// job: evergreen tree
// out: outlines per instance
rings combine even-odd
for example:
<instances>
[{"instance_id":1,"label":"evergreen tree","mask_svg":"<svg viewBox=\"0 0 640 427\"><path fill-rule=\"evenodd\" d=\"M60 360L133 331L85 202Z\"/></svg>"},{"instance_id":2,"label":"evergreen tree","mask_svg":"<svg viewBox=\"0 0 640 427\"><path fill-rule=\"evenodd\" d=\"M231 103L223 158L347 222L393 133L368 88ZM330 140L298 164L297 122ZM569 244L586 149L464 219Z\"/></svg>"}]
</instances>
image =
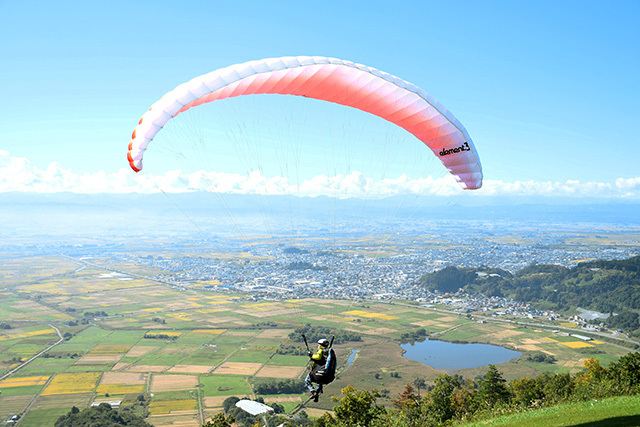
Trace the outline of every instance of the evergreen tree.
<instances>
[{"instance_id":1,"label":"evergreen tree","mask_svg":"<svg viewBox=\"0 0 640 427\"><path fill-rule=\"evenodd\" d=\"M485 377L485 380L481 382L477 397L484 406L490 409L494 407L499 403L507 402L510 397L510 393L506 385L506 381L494 365L489 365L489 369Z\"/></svg>"}]
</instances>

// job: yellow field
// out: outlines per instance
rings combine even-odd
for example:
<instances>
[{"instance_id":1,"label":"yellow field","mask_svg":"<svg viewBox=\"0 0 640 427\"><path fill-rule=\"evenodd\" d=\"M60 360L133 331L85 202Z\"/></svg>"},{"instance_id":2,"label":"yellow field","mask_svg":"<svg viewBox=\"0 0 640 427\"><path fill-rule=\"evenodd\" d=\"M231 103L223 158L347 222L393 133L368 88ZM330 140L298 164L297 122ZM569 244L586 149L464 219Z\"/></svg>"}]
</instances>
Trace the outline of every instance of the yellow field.
<instances>
[{"instance_id":1,"label":"yellow field","mask_svg":"<svg viewBox=\"0 0 640 427\"><path fill-rule=\"evenodd\" d=\"M195 330L191 331L191 334L202 334L215 335L219 335L227 331L227 329L197 329L199 330Z\"/></svg>"},{"instance_id":2,"label":"yellow field","mask_svg":"<svg viewBox=\"0 0 640 427\"><path fill-rule=\"evenodd\" d=\"M28 258L9 260L3 260L3 264L0 267L0 277L11 283L15 282L19 283L27 279L37 279L70 272L77 269L77 265L69 261L56 258L40 257L30 257Z\"/></svg>"},{"instance_id":3,"label":"yellow field","mask_svg":"<svg viewBox=\"0 0 640 427\"><path fill-rule=\"evenodd\" d=\"M27 289L20 287L18 292L29 293L35 292L46 293L52 295L65 295L76 294L79 292L90 292L111 291L130 288L149 287L156 285L151 282L142 279L98 277L87 274L90 270L83 270L84 274L74 277L58 278L49 280L41 283L29 283L29 288ZM99 274L96 270L95 275Z\"/></svg>"},{"instance_id":4,"label":"yellow field","mask_svg":"<svg viewBox=\"0 0 640 427\"><path fill-rule=\"evenodd\" d=\"M301 309L302 306L298 303L290 302L286 302L282 304L282 306L288 308L292 308Z\"/></svg>"},{"instance_id":5,"label":"yellow field","mask_svg":"<svg viewBox=\"0 0 640 427\"><path fill-rule=\"evenodd\" d=\"M578 326L577 324L569 322L562 322L564 323L560 323L560 326L567 328L577 328Z\"/></svg>"},{"instance_id":6,"label":"yellow field","mask_svg":"<svg viewBox=\"0 0 640 427\"><path fill-rule=\"evenodd\" d=\"M42 330L27 332L12 334L0 336L0 341L25 338L40 335L55 334L55 329L46 329Z\"/></svg>"},{"instance_id":7,"label":"yellow field","mask_svg":"<svg viewBox=\"0 0 640 427\"><path fill-rule=\"evenodd\" d=\"M197 310L195 310L199 313L205 314L209 314L223 311L224 310L210 308L209 309Z\"/></svg>"},{"instance_id":8,"label":"yellow field","mask_svg":"<svg viewBox=\"0 0 640 427\"><path fill-rule=\"evenodd\" d=\"M100 372L85 372L83 373L61 373L56 375L51 382L42 393L42 395L69 394L92 392L94 389L101 374Z\"/></svg>"},{"instance_id":9,"label":"yellow field","mask_svg":"<svg viewBox=\"0 0 640 427\"><path fill-rule=\"evenodd\" d=\"M385 320L391 320L398 319L398 317L394 316L387 315L382 313L371 313L363 311L357 310L353 310L351 311L341 313L343 314L352 315L361 317L370 318L375 318Z\"/></svg>"},{"instance_id":10,"label":"yellow field","mask_svg":"<svg viewBox=\"0 0 640 427\"><path fill-rule=\"evenodd\" d=\"M221 282L218 280L211 280L209 281L198 281L197 284L201 286L205 286L209 285L212 286L219 285L223 282Z\"/></svg>"},{"instance_id":11,"label":"yellow field","mask_svg":"<svg viewBox=\"0 0 640 427\"><path fill-rule=\"evenodd\" d=\"M329 320L340 322L350 322L354 321L354 318L342 317L329 314L325 314L327 315L315 317L312 319L316 320L320 320L323 321L328 319Z\"/></svg>"},{"instance_id":12,"label":"yellow field","mask_svg":"<svg viewBox=\"0 0 640 427\"><path fill-rule=\"evenodd\" d=\"M131 349L132 345L97 345L90 351L89 355L111 355L116 354L125 353Z\"/></svg>"},{"instance_id":13,"label":"yellow field","mask_svg":"<svg viewBox=\"0 0 640 427\"><path fill-rule=\"evenodd\" d=\"M69 315L63 313L59 313L57 314L52 314L52 317L54 317L65 320L73 319L73 317Z\"/></svg>"},{"instance_id":14,"label":"yellow field","mask_svg":"<svg viewBox=\"0 0 640 427\"><path fill-rule=\"evenodd\" d=\"M180 320L186 321L190 321L193 319L188 318L186 313L166 313L167 316Z\"/></svg>"},{"instance_id":15,"label":"yellow field","mask_svg":"<svg viewBox=\"0 0 640 427\"><path fill-rule=\"evenodd\" d=\"M561 342L560 344L567 346L574 349L579 348L593 347L592 345L586 342L582 341L576 341L572 342Z\"/></svg>"},{"instance_id":16,"label":"yellow field","mask_svg":"<svg viewBox=\"0 0 640 427\"><path fill-rule=\"evenodd\" d=\"M10 378L0 381L0 388L16 387L25 386L44 385L50 377L48 376L35 376L31 377Z\"/></svg>"},{"instance_id":17,"label":"yellow field","mask_svg":"<svg viewBox=\"0 0 640 427\"><path fill-rule=\"evenodd\" d=\"M191 410L196 409L198 403L194 400L188 400L183 400L156 401L152 401L149 405L149 411L151 415L169 414L173 411Z\"/></svg>"},{"instance_id":18,"label":"yellow field","mask_svg":"<svg viewBox=\"0 0 640 427\"><path fill-rule=\"evenodd\" d=\"M544 339L545 339L552 342L559 342L556 340L548 337L544 337Z\"/></svg>"},{"instance_id":19,"label":"yellow field","mask_svg":"<svg viewBox=\"0 0 640 427\"><path fill-rule=\"evenodd\" d=\"M229 300L216 300L214 301L206 301L206 304L214 305L221 304L230 304L233 302Z\"/></svg>"},{"instance_id":20,"label":"yellow field","mask_svg":"<svg viewBox=\"0 0 640 427\"><path fill-rule=\"evenodd\" d=\"M280 304L276 303L269 302L266 302L262 303L258 303L246 305L242 305L241 307L246 308L258 310L267 311L271 310L275 308L280 308Z\"/></svg>"}]
</instances>

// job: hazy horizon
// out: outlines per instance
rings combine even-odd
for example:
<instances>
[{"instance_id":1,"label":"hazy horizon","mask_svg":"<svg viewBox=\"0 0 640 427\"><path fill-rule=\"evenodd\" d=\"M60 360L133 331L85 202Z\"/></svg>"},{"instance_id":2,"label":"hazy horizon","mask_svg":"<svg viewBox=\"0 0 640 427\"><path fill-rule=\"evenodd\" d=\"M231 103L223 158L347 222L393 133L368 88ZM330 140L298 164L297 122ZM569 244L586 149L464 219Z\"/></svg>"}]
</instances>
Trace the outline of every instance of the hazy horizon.
<instances>
[{"instance_id":1,"label":"hazy horizon","mask_svg":"<svg viewBox=\"0 0 640 427\"><path fill-rule=\"evenodd\" d=\"M602 229L611 232L632 231L640 229L640 203L576 203L574 198L565 203L537 203L523 198L522 203L508 202L479 205L468 204L469 198L452 203L446 197L439 200L394 197L376 201L357 199L335 200L326 197L298 198L291 196L231 195L213 195L207 193L134 195L130 194L87 195L67 193L45 194L1 193L0 198L0 219L4 226L1 234L5 245L34 238L46 242L74 241L79 238L124 240L143 235L151 238L165 236L199 236L206 239L225 235L232 240L240 240L248 234L279 235L326 235L335 240L342 236L386 234L411 235L431 232L435 229L487 230L508 234L510 229L526 227L539 234L544 234L554 227L595 232Z\"/></svg>"}]
</instances>

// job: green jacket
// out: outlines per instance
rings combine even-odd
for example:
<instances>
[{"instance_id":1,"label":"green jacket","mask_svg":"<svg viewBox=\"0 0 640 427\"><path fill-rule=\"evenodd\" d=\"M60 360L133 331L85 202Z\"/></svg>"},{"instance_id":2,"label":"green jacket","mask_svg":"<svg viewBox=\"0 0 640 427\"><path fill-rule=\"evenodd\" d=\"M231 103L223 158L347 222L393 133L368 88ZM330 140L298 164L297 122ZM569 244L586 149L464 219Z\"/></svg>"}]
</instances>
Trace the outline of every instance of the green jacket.
<instances>
[{"instance_id":1,"label":"green jacket","mask_svg":"<svg viewBox=\"0 0 640 427\"><path fill-rule=\"evenodd\" d=\"M329 350L329 349L322 348L318 348L318 350L310 356L310 359L314 362L311 368L312 370L317 366L324 366L326 363Z\"/></svg>"}]
</instances>

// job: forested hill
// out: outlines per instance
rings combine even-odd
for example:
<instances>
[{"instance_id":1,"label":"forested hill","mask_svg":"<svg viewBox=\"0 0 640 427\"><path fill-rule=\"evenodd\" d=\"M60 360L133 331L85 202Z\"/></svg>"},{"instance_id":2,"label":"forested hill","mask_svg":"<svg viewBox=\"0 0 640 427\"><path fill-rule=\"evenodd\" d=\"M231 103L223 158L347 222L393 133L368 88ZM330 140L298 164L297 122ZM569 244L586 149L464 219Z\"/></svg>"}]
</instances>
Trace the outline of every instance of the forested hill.
<instances>
[{"instance_id":1,"label":"forested hill","mask_svg":"<svg viewBox=\"0 0 640 427\"><path fill-rule=\"evenodd\" d=\"M447 267L439 271L424 275L420 281L421 285L433 291L455 292L462 287L466 292L483 294L489 296L508 296L518 301L530 303L538 308L547 308L561 311L577 307L595 310L606 313L619 313L608 321L608 326L632 330L640 330L639 314L640 308L640 255L624 260L583 262L572 268L567 268L556 265L531 265L513 274L503 270L486 268L465 268Z\"/></svg>"}]
</instances>

